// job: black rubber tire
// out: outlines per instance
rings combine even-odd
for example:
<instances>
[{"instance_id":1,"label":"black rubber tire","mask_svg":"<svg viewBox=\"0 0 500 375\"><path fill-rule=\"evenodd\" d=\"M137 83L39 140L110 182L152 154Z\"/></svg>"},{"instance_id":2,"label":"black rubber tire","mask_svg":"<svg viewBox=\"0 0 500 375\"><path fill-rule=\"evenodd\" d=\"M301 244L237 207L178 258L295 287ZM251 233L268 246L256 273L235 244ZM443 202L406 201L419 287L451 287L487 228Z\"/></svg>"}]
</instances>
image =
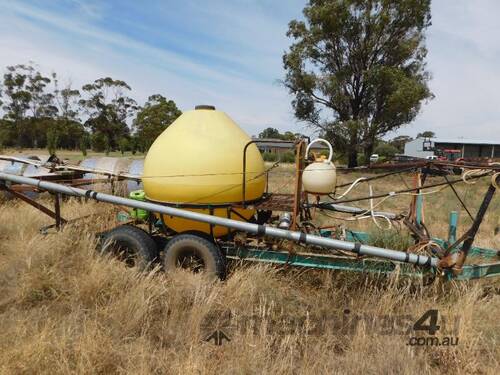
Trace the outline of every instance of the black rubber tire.
<instances>
[{"instance_id":1,"label":"black rubber tire","mask_svg":"<svg viewBox=\"0 0 500 375\"><path fill-rule=\"evenodd\" d=\"M159 256L158 247L152 237L145 231L137 227L130 225L122 225L113 229L105 234L102 243L101 251L104 253L111 253L118 256L125 261L128 265L137 267L141 270L146 270L151 269L153 264L158 261Z\"/></svg>"},{"instance_id":2,"label":"black rubber tire","mask_svg":"<svg viewBox=\"0 0 500 375\"><path fill-rule=\"evenodd\" d=\"M180 234L173 237L166 245L164 251L163 263L165 271L167 272L176 268L189 268L194 272L203 271L210 275L216 276L220 279L225 278L226 268L225 258L217 245L213 242L201 236L190 234Z\"/></svg>"}]
</instances>

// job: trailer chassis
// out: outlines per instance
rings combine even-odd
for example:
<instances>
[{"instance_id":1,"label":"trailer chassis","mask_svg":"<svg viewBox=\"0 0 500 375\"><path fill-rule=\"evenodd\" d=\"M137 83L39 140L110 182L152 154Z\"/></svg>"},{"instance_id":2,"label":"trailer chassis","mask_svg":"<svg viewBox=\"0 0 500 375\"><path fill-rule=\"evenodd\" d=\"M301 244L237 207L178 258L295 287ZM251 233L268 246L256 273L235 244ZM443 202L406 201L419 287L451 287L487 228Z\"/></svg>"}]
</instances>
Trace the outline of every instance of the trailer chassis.
<instances>
[{"instance_id":1,"label":"trailer chassis","mask_svg":"<svg viewBox=\"0 0 500 375\"><path fill-rule=\"evenodd\" d=\"M60 217L59 196L82 197L121 206L145 210L151 213L165 214L216 225L221 225L257 238L268 237L317 247L327 251L327 254L322 254L282 251L270 248L241 245L234 241L218 243L226 258L236 260L253 261L273 264L323 269L356 271L360 272L391 273L397 270L402 274L423 277L429 276L433 278L439 276L446 280L466 280L500 275L500 263L496 262L476 265L462 264L461 270L454 269L455 263L449 264L436 257L366 245L369 239L366 233L350 232L345 241L331 238L326 230L318 236L302 232L281 229L270 226L244 222L198 213L155 203L139 201L94 191L36 179L0 173L0 188L9 191L13 191L11 184L19 184L31 186L39 191L48 191L55 196L55 210L48 215L55 219L58 228L66 222ZM451 247L448 256L455 256L463 253L490 259L498 258L500 253L494 250L472 247L472 242L468 245ZM34 201L29 203L46 213L47 208ZM450 239L455 235L450 228ZM353 254L345 257L345 253ZM450 220L450 226L454 223Z\"/></svg>"}]
</instances>

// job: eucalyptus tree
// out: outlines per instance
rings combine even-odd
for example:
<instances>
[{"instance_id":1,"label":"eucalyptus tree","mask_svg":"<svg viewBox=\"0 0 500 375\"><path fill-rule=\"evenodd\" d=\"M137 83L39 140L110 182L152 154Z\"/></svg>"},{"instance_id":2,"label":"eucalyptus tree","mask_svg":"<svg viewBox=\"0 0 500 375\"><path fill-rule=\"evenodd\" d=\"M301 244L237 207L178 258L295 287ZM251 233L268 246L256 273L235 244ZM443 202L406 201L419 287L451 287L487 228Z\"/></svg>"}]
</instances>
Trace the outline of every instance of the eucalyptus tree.
<instances>
[{"instance_id":1,"label":"eucalyptus tree","mask_svg":"<svg viewBox=\"0 0 500 375\"><path fill-rule=\"evenodd\" d=\"M136 132L135 136L139 144L138 145L142 151L147 151L156 138L177 118L182 114L173 100L168 100L160 94L150 95L143 108L139 110L133 124Z\"/></svg>"},{"instance_id":2,"label":"eucalyptus tree","mask_svg":"<svg viewBox=\"0 0 500 375\"><path fill-rule=\"evenodd\" d=\"M39 143L45 143L45 133L40 129L46 126L46 120L51 118L57 113L57 109L54 105L54 95L47 89L51 79L45 76L35 67L33 63L8 66L6 72L3 77L3 102L4 118L6 126L10 126L16 140L17 145L21 147L37 147L42 145Z\"/></svg>"},{"instance_id":3,"label":"eucalyptus tree","mask_svg":"<svg viewBox=\"0 0 500 375\"><path fill-rule=\"evenodd\" d=\"M126 121L135 114L138 108L136 101L126 94L132 90L126 82L107 77L98 79L91 83L85 85L81 88L85 96L79 102L88 118L85 122L85 126L92 132L92 139L94 148L108 152L118 148L120 139L130 136L130 130Z\"/></svg>"},{"instance_id":4,"label":"eucalyptus tree","mask_svg":"<svg viewBox=\"0 0 500 375\"><path fill-rule=\"evenodd\" d=\"M430 75L426 70L425 31L431 23L430 0L310 0L303 10L304 20L291 20L287 34L292 40L292 44L282 57L286 75L283 82L293 97L292 106L298 119L306 122L332 140L337 147L348 155L349 167L357 166L358 151L363 151L367 158L373 151L377 138L410 122L416 117L423 102L433 97L427 85Z\"/></svg>"}]
</instances>

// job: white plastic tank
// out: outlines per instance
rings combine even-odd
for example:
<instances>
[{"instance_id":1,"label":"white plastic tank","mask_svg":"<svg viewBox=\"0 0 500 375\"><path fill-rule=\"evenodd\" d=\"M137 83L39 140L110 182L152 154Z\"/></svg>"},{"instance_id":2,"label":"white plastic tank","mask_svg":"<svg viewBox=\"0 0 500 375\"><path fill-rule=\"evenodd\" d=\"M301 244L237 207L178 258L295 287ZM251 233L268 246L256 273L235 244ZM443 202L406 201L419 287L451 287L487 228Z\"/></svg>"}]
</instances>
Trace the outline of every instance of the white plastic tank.
<instances>
[{"instance_id":1,"label":"white plastic tank","mask_svg":"<svg viewBox=\"0 0 500 375\"><path fill-rule=\"evenodd\" d=\"M128 172L131 159L127 158L103 157L97 157L95 158L90 158L83 160L80 164L80 166L100 172L118 174ZM96 182L95 184L82 186L83 189L102 190L110 191L110 184L103 182ZM94 173L90 172L83 175L83 179L98 180L107 178L107 175L102 173ZM127 189L124 183L118 182L120 183L115 184L116 194L125 194Z\"/></svg>"},{"instance_id":2,"label":"white plastic tank","mask_svg":"<svg viewBox=\"0 0 500 375\"><path fill-rule=\"evenodd\" d=\"M4 172L6 167L10 164L11 164L11 162L6 160L0 160L0 171L3 172Z\"/></svg>"},{"instance_id":3,"label":"white plastic tank","mask_svg":"<svg viewBox=\"0 0 500 375\"><path fill-rule=\"evenodd\" d=\"M28 165L20 162L4 161L6 160L2 161L1 162L0 167L2 172L11 174L19 176L22 176L27 166ZM13 197L10 193L6 192L3 194L6 199L12 199ZM28 192L30 194L25 194L31 198L35 198L34 193ZM20 157L19 155L15 155L15 157Z\"/></svg>"},{"instance_id":4,"label":"white plastic tank","mask_svg":"<svg viewBox=\"0 0 500 375\"><path fill-rule=\"evenodd\" d=\"M302 179L304 190L309 193L319 195L332 193L334 191L336 184L336 168L332 161L333 151L331 144L324 139L318 138L309 144L306 150L306 158L312 145L319 142L324 143L329 147L329 155L327 159L319 158L305 168L303 172Z\"/></svg>"},{"instance_id":5,"label":"white plastic tank","mask_svg":"<svg viewBox=\"0 0 500 375\"><path fill-rule=\"evenodd\" d=\"M51 173L49 169L39 166L37 166L29 164L30 165L27 165L24 171L23 176L28 177L34 177L34 178L42 176L54 175L54 173Z\"/></svg>"},{"instance_id":6,"label":"white plastic tank","mask_svg":"<svg viewBox=\"0 0 500 375\"><path fill-rule=\"evenodd\" d=\"M95 167L97 160L96 158L87 158L89 159L85 159L80 162L79 166L82 167L90 169L95 169ZM91 179L96 178L95 175L96 174L89 173L85 173L83 176L83 178L87 179Z\"/></svg>"},{"instance_id":7,"label":"white plastic tank","mask_svg":"<svg viewBox=\"0 0 500 375\"><path fill-rule=\"evenodd\" d=\"M11 162L9 161L7 165L4 167L3 172L6 173L21 176L23 175L25 170L27 166L27 164L19 162Z\"/></svg>"},{"instance_id":8,"label":"white plastic tank","mask_svg":"<svg viewBox=\"0 0 500 375\"><path fill-rule=\"evenodd\" d=\"M37 177L54 175L49 169L39 166L18 161L11 162L13 161L0 160L0 171L20 176L37 178ZM40 163L45 163L50 156L48 155L12 155L12 156L22 160L39 162ZM29 191L28 191L22 193L33 199L35 199L38 197L38 193ZM10 194L6 193L5 195L7 198L11 198Z\"/></svg>"},{"instance_id":9,"label":"white plastic tank","mask_svg":"<svg viewBox=\"0 0 500 375\"><path fill-rule=\"evenodd\" d=\"M37 178L39 177L52 175L55 173L51 173L49 169L42 167L29 164L26 168L25 168L23 176L28 177ZM26 195L33 199L39 198L38 197L38 193L34 192L25 192Z\"/></svg>"}]
</instances>

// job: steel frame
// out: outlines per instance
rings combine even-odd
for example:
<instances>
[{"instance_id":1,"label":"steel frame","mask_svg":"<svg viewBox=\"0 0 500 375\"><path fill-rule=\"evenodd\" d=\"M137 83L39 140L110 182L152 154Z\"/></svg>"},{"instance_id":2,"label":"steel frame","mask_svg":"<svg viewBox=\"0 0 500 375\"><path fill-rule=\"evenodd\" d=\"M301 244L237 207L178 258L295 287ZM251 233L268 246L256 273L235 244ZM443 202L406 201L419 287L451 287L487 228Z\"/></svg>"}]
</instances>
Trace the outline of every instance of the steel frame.
<instances>
[{"instance_id":1,"label":"steel frame","mask_svg":"<svg viewBox=\"0 0 500 375\"><path fill-rule=\"evenodd\" d=\"M432 238L447 250L445 256L441 259L407 253L403 256L398 255L396 251L368 246L369 238L366 233L347 231L347 242L315 236L301 232L285 231L275 228L256 224L236 222L229 219L218 220L210 215L195 214L194 220L204 221L212 225L222 225L252 234L274 236L297 242L342 249L356 253L355 258L328 254L298 253L291 251L287 245L288 251L277 251L265 248L246 246L238 246L234 243L223 243L222 247L228 258L285 265L324 269L385 273L393 272L399 268L404 275L422 276L429 273L442 276L447 280L466 280L485 277L500 276L500 263L491 261L500 257L500 251L480 248L472 246L480 225L497 188L491 183L472 225L463 237L456 240L457 214L450 213L450 225L448 241ZM62 195L71 195L82 196L115 204L149 210L151 212L167 212L175 216L188 217L190 212L175 208L147 202L141 202L88 190L72 188L68 190L69 186L78 186L112 181L112 177L116 179L127 179L127 176L114 176L108 173L106 178L90 180L68 176L50 176L51 182L32 179L0 173L0 190L6 191L41 211L55 220L56 229L69 222L60 216L60 199ZM302 210L315 206L305 202L301 189L300 177L305 164L303 153L304 141L297 142L295 187L291 202L294 218L292 230L296 228L298 216L302 216ZM424 173L420 183L414 188L403 191L420 191L425 188L448 185L456 192L453 185L461 180L450 180L445 176L445 182L425 185L425 179L431 166L435 165L439 167L449 166L449 163L425 161L409 168L423 168ZM49 209L22 193L30 191L51 191L54 197L54 210ZM246 151L252 141L245 146L243 161L243 194L241 204L265 205L265 199L258 202L245 201ZM417 198L414 205L414 232L420 232L420 226L423 222ZM478 257L491 262L483 264L464 264L468 256ZM356 201L369 198L352 199L336 201L334 205ZM425 267L415 270L404 262L417 264ZM371 255L390 259L390 261L365 258ZM328 210L328 204L318 203L318 207ZM6 184L5 181L10 181L19 185ZM76 173L81 173L75 168L71 169ZM55 181L69 184L63 186ZM495 182L500 183L500 175ZM477 179L483 176L472 176Z\"/></svg>"}]
</instances>

